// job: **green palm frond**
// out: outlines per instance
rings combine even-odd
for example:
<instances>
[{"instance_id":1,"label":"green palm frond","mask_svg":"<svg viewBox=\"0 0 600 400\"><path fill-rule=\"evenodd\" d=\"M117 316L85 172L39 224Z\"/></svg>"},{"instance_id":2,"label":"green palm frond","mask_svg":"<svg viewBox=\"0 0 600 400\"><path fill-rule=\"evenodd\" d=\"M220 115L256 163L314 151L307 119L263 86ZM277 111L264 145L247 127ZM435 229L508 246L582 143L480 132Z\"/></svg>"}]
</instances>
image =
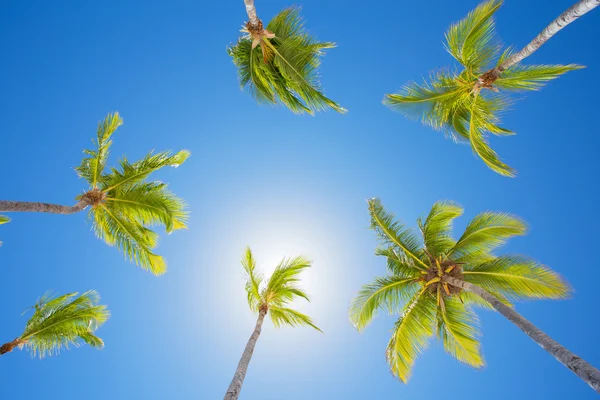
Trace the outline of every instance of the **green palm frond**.
<instances>
[{"instance_id":1,"label":"green palm frond","mask_svg":"<svg viewBox=\"0 0 600 400\"><path fill-rule=\"evenodd\" d=\"M123 122L119 114L117 112L108 114L104 121L98 124L96 145L96 149L92 150L84 150L84 153L88 155L76 169L80 177L83 177L89 183L92 188L96 188L102 174L106 165L110 147L112 143L111 136Z\"/></svg>"},{"instance_id":2,"label":"green palm frond","mask_svg":"<svg viewBox=\"0 0 600 400\"><path fill-rule=\"evenodd\" d=\"M525 299L559 299L568 297L571 287L555 272L531 259L521 256L502 256L490 261L476 266L464 272L466 281L488 290L492 290L513 301Z\"/></svg>"},{"instance_id":3,"label":"green palm frond","mask_svg":"<svg viewBox=\"0 0 600 400\"><path fill-rule=\"evenodd\" d=\"M309 326L321 332L323 331L315 325L310 317L295 310L289 308L285 308L273 306L270 306L269 310L273 323L275 327L279 327L283 325L287 325L292 327L301 326Z\"/></svg>"},{"instance_id":4,"label":"green palm frond","mask_svg":"<svg viewBox=\"0 0 600 400\"><path fill-rule=\"evenodd\" d=\"M499 88L512 91L524 91L539 90L549 81L555 79L568 72L584 68L583 66L573 64L565 65L526 65L522 66L517 64L505 70L495 83Z\"/></svg>"},{"instance_id":5,"label":"green palm frond","mask_svg":"<svg viewBox=\"0 0 600 400\"><path fill-rule=\"evenodd\" d=\"M407 229L400 223L395 220L395 215L391 213L386 212L380 200L373 198L368 201L370 216L371 214L371 227L377 234L382 241L382 245L389 245L397 247L403 253L414 262L416 268L422 269L427 267L418 256L422 253L421 246L418 236L414 234L411 230Z\"/></svg>"},{"instance_id":6,"label":"green palm frond","mask_svg":"<svg viewBox=\"0 0 600 400\"><path fill-rule=\"evenodd\" d=\"M395 276L403 278L413 278L419 275L419 269L415 267L414 263L405 254L395 250L393 247L383 245L378 247L374 254L386 257L388 271Z\"/></svg>"},{"instance_id":7,"label":"green palm frond","mask_svg":"<svg viewBox=\"0 0 600 400\"><path fill-rule=\"evenodd\" d=\"M525 234L527 228L525 223L520 219L507 213L487 212L483 212L475 217L469 224L455 246L450 251L448 256L458 257L475 252L483 252L487 253L504 244L509 238Z\"/></svg>"},{"instance_id":8,"label":"green palm frond","mask_svg":"<svg viewBox=\"0 0 600 400\"><path fill-rule=\"evenodd\" d=\"M463 19L457 23L452 25L446 33L446 48L450 54L468 70L477 73L490 64L493 59L499 55L501 48L494 34L495 26L493 18L494 13L499 9L502 4L502 0L490 0L480 4Z\"/></svg>"},{"instance_id":9,"label":"green palm frond","mask_svg":"<svg viewBox=\"0 0 600 400\"><path fill-rule=\"evenodd\" d=\"M258 312L262 301L260 291L260 286L264 276L256 271L256 263L249 247L247 247L242 263L244 269L247 275L247 279L245 288L247 293L248 303L252 311Z\"/></svg>"},{"instance_id":10,"label":"green palm frond","mask_svg":"<svg viewBox=\"0 0 600 400\"><path fill-rule=\"evenodd\" d=\"M358 294L353 301L350 308L350 319L354 325L359 331L365 328L377 314L378 309L385 308L391 314L397 314L401 313L402 307L414 296L421 286L416 278L407 278L394 276L377 278L370 284L363 286Z\"/></svg>"},{"instance_id":11,"label":"green palm frond","mask_svg":"<svg viewBox=\"0 0 600 400\"><path fill-rule=\"evenodd\" d=\"M298 8L288 8L279 13L268 25L267 30L275 34L274 38L261 37L259 47L253 48L253 37L245 36L239 39L237 44L230 46L227 50L238 70L242 88L248 87L252 95L260 102L275 104L282 103L295 113L311 113L330 108L342 113L346 111L338 104L325 96L319 81L318 69L320 64L320 57L324 54L324 50L335 47L333 42L319 42L306 32Z\"/></svg>"},{"instance_id":12,"label":"green palm frond","mask_svg":"<svg viewBox=\"0 0 600 400\"><path fill-rule=\"evenodd\" d=\"M397 377L405 383L407 383L410 377L412 367L418 355L426 349L435 331L435 316L436 308L435 299L428 293L424 291L420 291L407 303L403 313L396 323L386 350L386 358L391 370L392 374Z\"/></svg>"},{"instance_id":13,"label":"green palm frond","mask_svg":"<svg viewBox=\"0 0 600 400\"><path fill-rule=\"evenodd\" d=\"M95 335L96 329L108 319L110 314L106 307L98 304L99 297L96 291L89 291L80 295L73 293L53 298L51 292L44 295L34 306L34 313L27 323L25 330L19 338L27 349L35 356L43 357L59 353L62 348L67 348L71 345L79 346L83 343L99 348L103 347L103 341Z\"/></svg>"},{"instance_id":14,"label":"green palm frond","mask_svg":"<svg viewBox=\"0 0 600 400\"><path fill-rule=\"evenodd\" d=\"M463 209L460 205L449 201L439 201L434 204L424 223L419 219L418 224L421 228L425 247L431 256L436 257L446 254L456 243L452 236L452 224L454 219L462 215Z\"/></svg>"},{"instance_id":15,"label":"green palm frond","mask_svg":"<svg viewBox=\"0 0 600 400\"><path fill-rule=\"evenodd\" d=\"M299 281L298 275L305 269L310 267L310 262L302 256L299 256L294 258L289 258L283 259L275 269L268 281L265 290L265 292L273 296L280 290L292 287L295 283Z\"/></svg>"},{"instance_id":16,"label":"green palm frond","mask_svg":"<svg viewBox=\"0 0 600 400\"><path fill-rule=\"evenodd\" d=\"M9 222L10 222L10 218L3 215L0 215L0 226L1 224L5 224ZM2 243L0 240L0 245L1 247Z\"/></svg>"},{"instance_id":17,"label":"green palm frond","mask_svg":"<svg viewBox=\"0 0 600 400\"><path fill-rule=\"evenodd\" d=\"M443 342L445 350L456 359L472 367L479 368L485 364L480 350L478 322L477 316L470 308L466 306L458 299L454 297L448 297L444 299L444 306L438 309L438 314L439 324L438 333Z\"/></svg>"}]
</instances>

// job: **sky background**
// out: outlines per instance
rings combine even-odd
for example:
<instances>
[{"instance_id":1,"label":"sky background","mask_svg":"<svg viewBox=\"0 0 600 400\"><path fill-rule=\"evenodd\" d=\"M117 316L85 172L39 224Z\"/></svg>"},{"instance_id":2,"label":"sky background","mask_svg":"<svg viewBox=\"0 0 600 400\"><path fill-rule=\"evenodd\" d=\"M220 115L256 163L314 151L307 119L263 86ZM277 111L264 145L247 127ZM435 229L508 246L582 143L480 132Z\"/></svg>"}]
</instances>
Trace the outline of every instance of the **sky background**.
<instances>
[{"instance_id":1,"label":"sky background","mask_svg":"<svg viewBox=\"0 0 600 400\"><path fill-rule=\"evenodd\" d=\"M384 353L395 318L380 316L360 335L350 325L346 308L360 286L385 273L385 259L373 256L377 241L369 226L366 198L377 197L411 227L438 199L454 199L466 208L455 227L457 236L474 215L488 209L521 215L531 226L528 236L514 239L501 252L528 254L562 274L576 289L571 300L521 303L516 309L558 341L596 366L600 366L597 311L600 264L597 257L599 138L597 127L600 59L596 30L600 24L600 11L594 11L562 31L527 61L534 63L581 63L589 68L569 73L538 92L525 94L503 122L519 136L492 139L493 147L520 173L515 180L492 173L463 145L456 145L442 135L385 108L380 100L410 80L419 80L433 68L454 65L442 45L445 29L477 5L477 1L388 1L365 3L307 0L301 2L308 29L320 39L336 41L339 47L328 51L321 69L326 94L350 110L345 116L331 111L313 117L294 115L283 107L258 106L248 93L240 91L235 68L224 48L236 41L246 16L242 1L0 1L0 199L71 203L87 186L73 171L96 132L97 123L110 111L120 111L125 123L115 134L111 163L123 154L134 160L152 149L190 149L193 155L183 166L156 174L191 205L190 229L163 236L158 251L169 262L169 273L158 278L127 262L119 252L93 237L85 212L74 215L12 214L12 223L0 227L0 266L3 283L0 293L0 341L8 342L21 333L28 316L20 314L49 288L61 293L97 289L113 315L98 332L107 345L102 351L84 347L39 361L18 350L0 359L0 399L217 399L223 396L256 320L245 300L243 271L239 261L247 244L252 248L260 268L270 272L282 256L306 255L314 265L304 276L304 286L312 296L311 304L298 303L298 308L312 316L325 334L306 328L276 328L266 321L244 383L242 399L536 399L595 399L594 392L498 313L480 310L486 368L478 371L456 362L437 341L418 359L408 386L400 383L389 373ZM508 0L497 14L498 32L504 43L522 47L575 0ZM266 21L290 3L284 1L257 0L258 15Z\"/></svg>"}]
</instances>

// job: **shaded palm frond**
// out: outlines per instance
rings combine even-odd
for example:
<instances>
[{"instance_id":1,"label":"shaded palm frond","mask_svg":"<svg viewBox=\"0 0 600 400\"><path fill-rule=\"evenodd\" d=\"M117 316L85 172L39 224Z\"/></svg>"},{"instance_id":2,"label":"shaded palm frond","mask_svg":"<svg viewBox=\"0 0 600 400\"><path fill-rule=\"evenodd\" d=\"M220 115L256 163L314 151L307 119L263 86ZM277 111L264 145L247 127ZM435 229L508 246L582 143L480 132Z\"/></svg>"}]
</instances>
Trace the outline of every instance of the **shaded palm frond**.
<instances>
[{"instance_id":1,"label":"shaded palm frond","mask_svg":"<svg viewBox=\"0 0 600 400\"><path fill-rule=\"evenodd\" d=\"M492 60L500 54L501 47L495 36L495 26L493 18L494 13L499 9L502 4L502 0L490 0L480 4L463 19L457 23L453 24L446 33L446 42L445 46L448 52L467 69L476 73L481 72L482 69L491 64Z\"/></svg>"},{"instance_id":2,"label":"shaded palm frond","mask_svg":"<svg viewBox=\"0 0 600 400\"><path fill-rule=\"evenodd\" d=\"M319 42L307 33L297 8L288 8L279 13L267 26L267 30L275 34L275 38L262 37L259 43L260 49L252 46L253 38L246 36L239 39L237 44L229 47L228 52L237 67L242 88L248 87L252 95L259 101L273 104L282 103L295 113L311 113L330 108L342 113L346 111L338 104L325 96L319 81L318 69L323 51L336 46L330 42Z\"/></svg>"},{"instance_id":3,"label":"shaded palm frond","mask_svg":"<svg viewBox=\"0 0 600 400\"><path fill-rule=\"evenodd\" d=\"M53 298L51 292L44 295L34 306L34 313L27 323L25 330L19 339L23 341L26 348L30 350L34 356L44 357L48 355L56 354L63 348L67 348L71 345L78 346L85 343L93 347L103 347L103 341L94 334L97 328L109 318L109 312L105 305L98 305L99 297L96 291L89 291L80 295L73 293Z\"/></svg>"},{"instance_id":4,"label":"shaded palm frond","mask_svg":"<svg viewBox=\"0 0 600 400\"><path fill-rule=\"evenodd\" d=\"M112 143L111 136L123 122L119 114L117 112L108 114L104 121L98 124L97 135L97 139L94 143L96 148L93 150L84 150L84 153L89 157L85 157L79 167L76 168L78 175L86 180L92 188L96 188L106 165L110 147Z\"/></svg>"},{"instance_id":5,"label":"shaded palm frond","mask_svg":"<svg viewBox=\"0 0 600 400\"><path fill-rule=\"evenodd\" d=\"M395 250L395 248L387 245L378 246L374 254L386 257L388 272L395 276L405 278L413 278L420 275L419 270L414 264L405 254Z\"/></svg>"},{"instance_id":6,"label":"shaded palm frond","mask_svg":"<svg viewBox=\"0 0 600 400\"><path fill-rule=\"evenodd\" d=\"M464 280L490 291L495 292L513 301L528 299L559 299L568 297L570 290L569 285L556 273L550 269L526 257L514 256L502 256L474 267L464 272Z\"/></svg>"},{"instance_id":7,"label":"shaded palm frond","mask_svg":"<svg viewBox=\"0 0 600 400\"><path fill-rule=\"evenodd\" d=\"M435 331L435 320L436 306L435 299L430 293L423 291L419 291L407 304L402 315L395 324L386 352L386 358L391 370L392 374L397 377L405 383L407 383L410 377L412 367L418 355L426 349Z\"/></svg>"},{"instance_id":8,"label":"shaded palm frond","mask_svg":"<svg viewBox=\"0 0 600 400\"><path fill-rule=\"evenodd\" d=\"M276 328L285 325L294 327L301 326L309 326L321 332L323 331L315 325L310 317L295 310L289 308L285 308L281 307L271 306L269 309L271 319Z\"/></svg>"},{"instance_id":9,"label":"shaded palm frond","mask_svg":"<svg viewBox=\"0 0 600 400\"><path fill-rule=\"evenodd\" d=\"M349 313L350 319L355 327L360 331L366 327L376 315L379 309L385 309L391 314L400 314L406 303L410 301L421 287L416 278L408 278L392 276L390 277L380 277L375 279L372 283L363 286L351 304Z\"/></svg>"},{"instance_id":10,"label":"shaded palm frond","mask_svg":"<svg viewBox=\"0 0 600 400\"><path fill-rule=\"evenodd\" d=\"M452 224L454 219L462 215L463 211L462 207L456 203L448 201L438 201L433 206L424 223L418 221L423 237L424 244L430 256L437 257L446 254L456 243L452 236Z\"/></svg>"}]
</instances>

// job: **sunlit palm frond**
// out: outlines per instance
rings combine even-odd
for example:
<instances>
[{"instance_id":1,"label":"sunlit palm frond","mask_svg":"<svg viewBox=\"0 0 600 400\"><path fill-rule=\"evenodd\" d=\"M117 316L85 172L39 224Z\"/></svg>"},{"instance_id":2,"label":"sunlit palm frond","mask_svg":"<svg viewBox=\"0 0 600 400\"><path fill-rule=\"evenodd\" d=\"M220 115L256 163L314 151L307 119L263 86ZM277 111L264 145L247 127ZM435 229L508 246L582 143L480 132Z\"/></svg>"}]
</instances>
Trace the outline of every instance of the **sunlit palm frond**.
<instances>
[{"instance_id":1,"label":"sunlit palm frond","mask_svg":"<svg viewBox=\"0 0 600 400\"><path fill-rule=\"evenodd\" d=\"M471 253L480 252L487 253L504 244L510 238L515 236L524 235L527 229L525 223L520 219L516 217L505 213L487 212L483 212L475 217L466 228L463 234L448 255L457 258L464 256Z\"/></svg>"},{"instance_id":2,"label":"sunlit palm frond","mask_svg":"<svg viewBox=\"0 0 600 400\"><path fill-rule=\"evenodd\" d=\"M513 91L522 91L539 90L549 81L555 79L568 72L584 68L583 66L573 64L565 65L523 65L517 64L502 72L501 76L495 81L495 85L501 89Z\"/></svg>"},{"instance_id":3,"label":"sunlit palm frond","mask_svg":"<svg viewBox=\"0 0 600 400\"><path fill-rule=\"evenodd\" d=\"M296 113L311 113L330 108L342 113L346 111L338 104L325 96L319 81L318 68L320 64L320 58L326 49L333 48L334 44L330 42L319 42L307 33L297 8L288 8L279 13L267 26L267 30L275 34L274 38L268 38L264 37L260 40L259 47L253 48L252 44L253 38L246 36L240 38L237 44L228 48L228 52L237 66L241 84L243 88L248 87L251 93L258 101L274 104L280 102Z\"/></svg>"},{"instance_id":4,"label":"sunlit palm frond","mask_svg":"<svg viewBox=\"0 0 600 400\"><path fill-rule=\"evenodd\" d=\"M480 350L478 322L477 315L468 307L455 297L445 297L443 301L445 305L438 307L438 318L439 322L438 335L442 340L446 351L456 359L470 366L477 368L481 367L485 364Z\"/></svg>"},{"instance_id":5,"label":"sunlit palm frond","mask_svg":"<svg viewBox=\"0 0 600 400\"><path fill-rule=\"evenodd\" d=\"M511 300L516 301L526 299L559 299L568 297L571 287L555 272L531 259L521 256L502 256L476 266L464 272L466 281L481 287L489 291L494 291Z\"/></svg>"},{"instance_id":6,"label":"sunlit palm frond","mask_svg":"<svg viewBox=\"0 0 600 400\"><path fill-rule=\"evenodd\" d=\"M452 224L454 219L462 215L463 211L462 207L456 203L448 201L438 201L433 206L429 214L423 224L419 219L418 223L422 233L425 247L430 256L437 257L446 254L456 243L452 236Z\"/></svg>"},{"instance_id":7,"label":"sunlit palm frond","mask_svg":"<svg viewBox=\"0 0 600 400\"><path fill-rule=\"evenodd\" d=\"M76 169L80 177L83 177L89 183L92 188L96 188L106 165L110 147L112 143L111 136L123 122L119 114L116 112L108 114L104 121L98 124L97 135L97 139L94 143L96 147L94 150L84 150L84 153L88 156L83 159L81 164Z\"/></svg>"},{"instance_id":8,"label":"sunlit palm frond","mask_svg":"<svg viewBox=\"0 0 600 400\"><path fill-rule=\"evenodd\" d=\"M420 269L416 268L412 260L403 253L396 251L394 247L384 245L378 247L375 252L376 255L380 255L386 257L388 271L392 274L398 277L409 278L413 278L420 275L419 274Z\"/></svg>"},{"instance_id":9,"label":"sunlit palm frond","mask_svg":"<svg viewBox=\"0 0 600 400\"><path fill-rule=\"evenodd\" d=\"M378 310L383 309L387 310L391 314L400 314L406 303L410 301L421 287L416 278L408 278L393 276L377 278L370 284L363 286L353 301L350 307L350 319L354 325L359 331L365 328L376 315Z\"/></svg>"},{"instance_id":10,"label":"sunlit palm frond","mask_svg":"<svg viewBox=\"0 0 600 400\"><path fill-rule=\"evenodd\" d=\"M369 210L371 217L371 227L378 235L384 245L390 245L395 247L402 252L415 263L416 268L423 269L427 268L419 256L422 254L420 239L409 229L405 228L402 224L395 220L395 215L386 211L379 199L374 198L368 201Z\"/></svg>"},{"instance_id":11,"label":"sunlit palm frond","mask_svg":"<svg viewBox=\"0 0 600 400\"><path fill-rule=\"evenodd\" d=\"M275 327L279 327L283 325L286 325L294 327L301 326L309 326L321 332L323 331L315 325L310 317L295 310L288 308L272 306L269 309L270 316L273 323Z\"/></svg>"},{"instance_id":12,"label":"sunlit palm frond","mask_svg":"<svg viewBox=\"0 0 600 400\"><path fill-rule=\"evenodd\" d=\"M49 293L40 299L34 307L34 314L29 320L23 333L19 338L34 356L42 358L47 355L57 354L63 348L67 348L71 345L78 346L85 343L93 347L103 347L103 341L94 334L97 328L109 318L109 312L105 305L98 305L99 297L95 291L89 291L79 296L77 292L54 298Z\"/></svg>"},{"instance_id":13,"label":"sunlit palm frond","mask_svg":"<svg viewBox=\"0 0 600 400\"><path fill-rule=\"evenodd\" d=\"M263 275L256 271L256 263L249 247L247 247L243 258L242 259L242 265L247 275L245 288L247 293L248 303L252 311L258 312L262 301L260 290L260 286L263 279Z\"/></svg>"},{"instance_id":14,"label":"sunlit palm frond","mask_svg":"<svg viewBox=\"0 0 600 400\"><path fill-rule=\"evenodd\" d=\"M5 224L9 222L10 222L10 218L3 215L0 215L0 226L1 224ZM1 247L2 243L0 240L0 245Z\"/></svg>"},{"instance_id":15,"label":"sunlit palm frond","mask_svg":"<svg viewBox=\"0 0 600 400\"><path fill-rule=\"evenodd\" d=\"M386 350L386 358L392 373L406 384L410 377L413 364L420 353L426 349L435 331L435 320L436 306L435 299L430 293L423 291L419 291L407 304L402 315L396 323Z\"/></svg>"},{"instance_id":16,"label":"sunlit palm frond","mask_svg":"<svg viewBox=\"0 0 600 400\"><path fill-rule=\"evenodd\" d=\"M299 281L298 275L305 269L310 267L310 261L302 256L299 256L294 258L289 258L283 259L275 269L268 281L265 290L268 295L274 296L279 291L293 286L297 282Z\"/></svg>"},{"instance_id":17,"label":"sunlit palm frond","mask_svg":"<svg viewBox=\"0 0 600 400\"><path fill-rule=\"evenodd\" d=\"M158 234L142 225L127 215L122 213L117 209L113 209L106 204L102 204L90 210L90 216L93 221L93 228L98 238L103 240L110 245L114 245L120 249L129 260L156 275L160 275L166 272L167 266L165 260L160 256L154 254L152 250L158 245Z\"/></svg>"},{"instance_id":18,"label":"sunlit palm frond","mask_svg":"<svg viewBox=\"0 0 600 400\"><path fill-rule=\"evenodd\" d=\"M502 4L502 0L490 0L480 4L463 19L457 23L453 24L446 33L446 48L453 57L458 61L467 69L475 73L482 72L481 69L489 65L492 61L500 52L500 46L495 36L495 29L493 17L494 13L499 9Z\"/></svg>"}]
</instances>

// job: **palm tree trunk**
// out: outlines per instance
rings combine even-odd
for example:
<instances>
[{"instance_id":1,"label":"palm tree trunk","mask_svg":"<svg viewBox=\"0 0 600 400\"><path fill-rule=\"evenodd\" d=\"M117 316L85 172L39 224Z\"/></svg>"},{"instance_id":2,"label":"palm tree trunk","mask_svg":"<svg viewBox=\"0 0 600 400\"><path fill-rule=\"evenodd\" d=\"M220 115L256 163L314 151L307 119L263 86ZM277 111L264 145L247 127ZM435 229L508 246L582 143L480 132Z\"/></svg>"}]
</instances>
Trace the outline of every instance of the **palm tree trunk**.
<instances>
[{"instance_id":1,"label":"palm tree trunk","mask_svg":"<svg viewBox=\"0 0 600 400\"><path fill-rule=\"evenodd\" d=\"M260 309L258 319L254 331L249 339L242 356L238 364L235 374L225 395L224 400L235 400L239 397L244 379L258 338L261 332L261 328L265 317L267 313L267 309Z\"/></svg>"},{"instance_id":2,"label":"palm tree trunk","mask_svg":"<svg viewBox=\"0 0 600 400\"><path fill-rule=\"evenodd\" d=\"M52 204L37 202L7 201L0 200L0 211L5 212L44 212L58 214L71 214L79 212L86 208L88 206L88 202L84 200L80 201L73 206L67 206Z\"/></svg>"},{"instance_id":3,"label":"palm tree trunk","mask_svg":"<svg viewBox=\"0 0 600 400\"><path fill-rule=\"evenodd\" d=\"M525 333L560 362L572 371L596 391L600 393L600 371L573 353L551 338L514 310L501 302L494 296L485 290L475 285L449 276L445 276L444 281L452 285L476 294L488 302L499 312L516 325Z\"/></svg>"},{"instance_id":4,"label":"palm tree trunk","mask_svg":"<svg viewBox=\"0 0 600 400\"><path fill-rule=\"evenodd\" d=\"M17 347L22 344L26 341L19 338L17 338L12 341L4 344L0 347L0 355L3 355L10 352L16 347Z\"/></svg>"},{"instance_id":5,"label":"palm tree trunk","mask_svg":"<svg viewBox=\"0 0 600 400\"><path fill-rule=\"evenodd\" d=\"M503 63L488 71L479 78L477 85L480 87L488 87L500 76L502 72L521 61L535 52L554 35L559 31L583 15L600 5L600 0L581 0L565 11L557 18L553 21L538 35L526 46L522 50L508 58Z\"/></svg>"},{"instance_id":6,"label":"palm tree trunk","mask_svg":"<svg viewBox=\"0 0 600 400\"><path fill-rule=\"evenodd\" d=\"M254 4L254 0L244 0L245 5L247 14L248 14L249 22L253 27L258 28L260 23L260 21L257 16L256 9Z\"/></svg>"}]
</instances>

